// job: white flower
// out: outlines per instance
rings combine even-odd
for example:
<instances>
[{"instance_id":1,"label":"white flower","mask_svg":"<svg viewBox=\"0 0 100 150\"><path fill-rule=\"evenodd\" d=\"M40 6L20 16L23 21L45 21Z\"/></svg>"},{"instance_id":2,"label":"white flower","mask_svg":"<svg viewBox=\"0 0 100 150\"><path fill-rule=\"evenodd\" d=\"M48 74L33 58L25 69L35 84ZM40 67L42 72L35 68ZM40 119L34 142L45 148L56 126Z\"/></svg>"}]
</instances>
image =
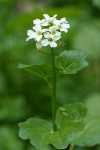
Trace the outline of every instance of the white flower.
<instances>
[{"instance_id":1,"label":"white flower","mask_svg":"<svg viewBox=\"0 0 100 150\"><path fill-rule=\"evenodd\" d=\"M68 28L70 28L70 26L66 20L66 18L62 18L61 20L55 20L54 23L58 28L60 31L68 32Z\"/></svg>"},{"instance_id":2,"label":"white flower","mask_svg":"<svg viewBox=\"0 0 100 150\"><path fill-rule=\"evenodd\" d=\"M35 31L34 30L35 34L35 40L39 42L42 38L42 33L45 31L40 27L42 26L34 26L33 28Z\"/></svg>"},{"instance_id":3,"label":"white flower","mask_svg":"<svg viewBox=\"0 0 100 150\"><path fill-rule=\"evenodd\" d=\"M29 37L25 40L27 41L31 39L36 37L36 35L34 31L33 30L29 30L28 29L27 34Z\"/></svg>"},{"instance_id":4,"label":"white flower","mask_svg":"<svg viewBox=\"0 0 100 150\"><path fill-rule=\"evenodd\" d=\"M36 41L36 45L37 49L41 49L42 46L45 46L49 45L51 47L57 47L57 42L61 37L61 33L63 32L67 32L70 27L70 26L67 21L66 18L61 18L59 21L56 17L58 16L56 15L55 15L51 17L47 14L42 15L45 17L42 20L38 19L33 20L33 30L28 30L27 32L28 38L25 40L27 41L31 39L34 39Z\"/></svg>"},{"instance_id":5,"label":"white flower","mask_svg":"<svg viewBox=\"0 0 100 150\"><path fill-rule=\"evenodd\" d=\"M50 45L52 47L57 47L57 45L56 41L60 39L62 37L59 35L53 35L48 32L49 33L45 34L45 38L47 39L42 40L42 46L45 46Z\"/></svg>"},{"instance_id":6,"label":"white flower","mask_svg":"<svg viewBox=\"0 0 100 150\"><path fill-rule=\"evenodd\" d=\"M64 18L61 18L60 22L63 23L68 23L66 20L65 16Z\"/></svg>"},{"instance_id":7,"label":"white flower","mask_svg":"<svg viewBox=\"0 0 100 150\"><path fill-rule=\"evenodd\" d=\"M41 19L35 19L34 21L33 19L33 24L37 25L38 26L43 26L43 24L47 21L45 19L39 20Z\"/></svg>"},{"instance_id":8,"label":"white flower","mask_svg":"<svg viewBox=\"0 0 100 150\"><path fill-rule=\"evenodd\" d=\"M47 29L42 29L42 27L38 25L37 25L33 27L33 30L29 30L28 29L27 34L29 37L25 40L27 41L33 38L37 41L39 42L42 38L43 34L43 33L47 31Z\"/></svg>"},{"instance_id":9,"label":"white flower","mask_svg":"<svg viewBox=\"0 0 100 150\"><path fill-rule=\"evenodd\" d=\"M35 39L36 41L40 41L42 39L42 30L40 26L37 26L37 27L35 26L33 27L34 30L29 30L27 31L27 34L29 37L26 39L27 42L29 40L32 39L32 38ZM35 30L35 31L34 31Z\"/></svg>"},{"instance_id":10,"label":"white flower","mask_svg":"<svg viewBox=\"0 0 100 150\"><path fill-rule=\"evenodd\" d=\"M45 23L44 21L43 26L46 26L54 24L52 23L56 20L56 16L58 15L53 15L55 16L51 17L47 14L42 15L44 16L45 20Z\"/></svg>"},{"instance_id":11,"label":"white flower","mask_svg":"<svg viewBox=\"0 0 100 150\"><path fill-rule=\"evenodd\" d=\"M56 13L53 17L51 17L47 14L45 14L43 15L46 20L50 20L54 21L56 19L57 15Z\"/></svg>"},{"instance_id":12,"label":"white flower","mask_svg":"<svg viewBox=\"0 0 100 150\"><path fill-rule=\"evenodd\" d=\"M56 35L60 36L61 34L61 32L57 31L57 27L56 26L52 26L48 28L50 29L49 30L52 35Z\"/></svg>"},{"instance_id":13,"label":"white flower","mask_svg":"<svg viewBox=\"0 0 100 150\"><path fill-rule=\"evenodd\" d=\"M33 19L33 23L36 25L39 24L37 25L41 24L41 20L40 19L36 19L34 21Z\"/></svg>"}]
</instances>

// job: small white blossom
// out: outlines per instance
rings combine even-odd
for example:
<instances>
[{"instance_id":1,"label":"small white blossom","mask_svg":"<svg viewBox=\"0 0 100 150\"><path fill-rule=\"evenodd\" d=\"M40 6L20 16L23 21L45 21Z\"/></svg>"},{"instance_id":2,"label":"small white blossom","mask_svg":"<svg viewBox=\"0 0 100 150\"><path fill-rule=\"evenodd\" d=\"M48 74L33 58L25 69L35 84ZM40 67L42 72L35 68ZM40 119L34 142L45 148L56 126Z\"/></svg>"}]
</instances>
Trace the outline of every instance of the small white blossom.
<instances>
[{"instance_id":1,"label":"small white blossom","mask_svg":"<svg viewBox=\"0 0 100 150\"><path fill-rule=\"evenodd\" d=\"M37 26L43 26L46 21L46 19L41 19L43 20L38 19L34 19L36 20L33 20L33 24L35 24Z\"/></svg>"},{"instance_id":2,"label":"small white blossom","mask_svg":"<svg viewBox=\"0 0 100 150\"><path fill-rule=\"evenodd\" d=\"M63 23L68 23L66 20L65 16L64 18L61 18L60 22Z\"/></svg>"},{"instance_id":3,"label":"small white blossom","mask_svg":"<svg viewBox=\"0 0 100 150\"><path fill-rule=\"evenodd\" d=\"M56 14L52 17L51 17L47 14L45 14L43 15L46 20L50 20L54 21L56 19L57 15Z\"/></svg>"},{"instance_id":4,"label":"small white blossom","mask_svg":"<svg viewBox=\"0 0 100 150\"><path fill-rule=\"evenodd\" d=\"M36 35L34 31L33 30L29 30L28 29L27 34L29 37L25 40L27 41L31 39L36 37Z\"/></svg>"},{"instance_id":5,"label":"small white blossom","mask_svg":"<svg viewBox=\"0 0 100 150\"><path fill-rule=\"evenodd\" d=\"M38 23L38 25L41 24L41 20L39 19L35 19L34 21L33 19L33 24L37 25Z\"/></svg>"},{"instance_id":6,"label":"small white blossom","mask_svg":"<svg viewBox=\"0 0 100 150\"><path fill-rule=\"evenodd\" d=\"M70 27L70 26L66 20L66 18L62 18L61 20L55 20L54 23L58 28L60 31L67 32Z\"/></svg>"},{"instance_id":7,"label":"small white blossom","mask_svg":"<svg viewBox=\"0 0 100 150\"><path fill-rule=\"evenodd\" d=\"M36 41L40 41L42 38L42 30L40 26L36 26L32 28L35 30L36 37L35 38Z\"/></svg>"},{"instance_id":8,"label":"small white blossom","mask_svg":"<svg viewBox=\"0 0 100 150\"><path fill-rule=\"evenodd\" d=\"M53 25L53 24L56 19L56 16L58 15L53 15L55 16L51 17L47 14L45 14L43 15L45 19L45 24L44 22L43 26Z\"/></svg>"},{"instance_id":9,"label":"small white blossom","mask_svg":"<svg viewBox=\"0 0 100 150\"><path fill-rule=\"evenodd\" d=\"M63 32L67 32L70 27L70 26L66 20L66 18L61 18L59 21L56 17L58 16L56 15L55 15L52 17L51 18L48 14L44 14L43 16L44 18L42 20L38 19L33 20L33 30L28 30L27 32L28 38L25 40L27 41L31 39L34 39L36 41L36 45L37 49L41 49L43 45L44 46L50 45L48 46L52 47L57 47L57 41L60 40L61 36L62 31Z\"/></svg>"},{"instance_id":10,"label":"small white blossom","mask_svg":"<svg viewBox=\"0 0 100 150\"><path fill-rule=\"evenodd\" d=\"M46 30L47 29L42 29L42 27L38 25L37 27L36 24L33 28L35 32L35 40L39 42L42 38L43 34Z\"/></svg>"},{"instance_id":11,"label":"small white blossom","mask_svg":"<svg viewBox=\"0 0 100 150\"><path fill-rule=\"evenodd\" d=\"M47 39L42 40L42 46L45 46L50 45L52 47L57 47L57 45L56 41L57 41L62 37L59 35L55 35L57 34L53 35L48 32L49 33L45 34L45 38Z\"/></svg>"},{"instance_id":12,"label":"small white blossom","mask_svg":"<svg viewBox=\"0 0 100 150\"><path fill-rule=\"evenodd\" d=\"M49 30L52 35L56 35L55 34L59 36L61 35L61 32L57 31L57 27L55 26L51 26L53 27L49 27Z\"/></svg>"}]
</instances>

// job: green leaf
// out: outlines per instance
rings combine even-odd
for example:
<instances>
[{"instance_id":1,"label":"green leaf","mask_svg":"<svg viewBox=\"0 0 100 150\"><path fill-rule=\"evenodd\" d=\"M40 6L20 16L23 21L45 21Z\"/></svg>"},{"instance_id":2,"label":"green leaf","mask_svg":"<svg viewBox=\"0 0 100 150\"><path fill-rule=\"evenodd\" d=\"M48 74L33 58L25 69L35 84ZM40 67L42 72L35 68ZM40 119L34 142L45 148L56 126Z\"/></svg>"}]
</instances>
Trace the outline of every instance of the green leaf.
<instances>
[{"instance_id":1,"label":"green leaf","mask_svg":"<svg viewBox=\"0 0 100 150\"><path fill-rule=\"evenodd\" d=\"M100 117L87 116L85 119L85 123L86 125L83 131L81 132L80 133L77 137L75 141L73 141L74 144L80 146L85 147L86 146L90 146L88 147L93 146L94 146L98 144L100 144Z\"/></svg>"},{"instance_id":2,"label":"green leaf","mask_svg":"<svg viewBox=\"0 0 100 150\"><path fill-rule=\"evenodd\" d=\"M75 103L73 104L69 104L64 106L59 109L58 109L56 117L56 122L58 129L58 131L62 140L66 142L66 141L70 144L72 140L76 138L77 134L82 130L83 130L84 126L84 122L83 119L85 116L87 111L85 107L80 103Z\"/></svg>"},{"instance_id":3,"label":"green leaf","mask_svg":"<svg viewBox=\"0 0 100 150\"><path fill-rule=\"evenodd\" d=\"M44 79L46 80L52 77L52 73L51 69L52 69L50 65L46 64L42 64L30 65L20 64L19 63L18 68L23 69L24 69L29 72Z\"/></svg>"},{"instance_id":4,"label":"green leaf","mask_svg":"<svg viewBox=\"0 0 100 150\"><path fill-rule=\"evenodd\" d=\"M18 68L23 69L31 73L32 74L37 76L45 80L49 86L50 87L51 87L52 77L52 69L50 65L46 64L42 64L30 65L20 64L19 63Z\"/></svg>"},{"instance_id":5,"label":"green leaf","mask_svg":"<svg viewBox=\"0 0 100 150\"><path fill-rule=\"evenodd\" d=\"M88 66L88 62L85 60L87 56L87 52L85 51L65 51L67 50L63 51L60 55L56 57L56 67L61 70L62 74L74 74L78 72L80 70L87 66Z\"/></svg>"},{"instance_id":6,"label":"green leaf","mask_svg":"<svg viewBox=\"0 0 100 150\"><path fill-rule=\"evenodd\" d=\"M32 118L30 119L29 119L25 122L19 124L20 128L19 135L23 140L30 139L31 144L37 148L35 149L41 150L45 150L48 146L48 145L52 144L54 146L58 149L62 149L66 148L68 144L67 145L67 140L66 143L63 142L60 137L59 133L56 131L54 132L52 128L52 124L45 120L36 118Z\"/></svg>"},{"instance_id":7,"label":"green leaf","mask_svg":"<svg viewBox=\"0 0 100 150\"><path fill-rule=\"evenodd\" d=\"M88 114L92 115L90 116L100 117L100 94L92 94L92 95L87 98L89 99L86 99L85 106L86 106L88 110Z\"/></svg>"},{"instance_id":8,"label":"green leaf","mask_svg":"<svg viewBox=\"0 0 100 150\"><path fill-rule=\"evenodd\" d=\"M85 103L86 106L88 110L88 112L84 120L85 122L85 127L83 131L81 131L75 140L76 141L71 142L74 143L76 145L84 147L87 146L94 146L98 144L100 144L100 94L93 94L95 95L91 95Z\"/></svg>"},{"instance_id":9,"label":"green leaf","mask_svg":"<svg viewBox=\"0 0 100 150\"><path fill-rule=\"evenodd\" d=\"M55 131L54 131L51 123L47 121L42 119L34 118L29 119L25 122L19 124L20 127L19 136L24 140L30 139L31 144L37 149L40 150L45 150L50 145L52 145L58 149L65 149L68 145L69 144L74 140L79 131L80 131L84 128L84 124L83 119L86 113L86 108L84 108L82 104L78 103L74 103L76 104L70 104L63 107L59 109L58 109L56 117L57 130Z\"/></svg>"},{"instance_id":10,"label":"green leaf","mask_svg":"<svg viewBox=\"0 0 100 150\"><path fill-rule=\"evenodd\" d=\"M50 87L51 87L52 79L52 69L51 65L47 64L42 64L30 65L20 64L19 63L18 68L23 69L31 73L32 74L37 76L43 79L47 82ZM56 68L56 76L58 77L60 73L59 71L60 70Z\"/></svg>"},{"instance_id":11,"label":"green leaf","mask_svg":"<svg viewBox=\"0 0 100 150\"><path fill-rule=\"evenodd\" d=\"M19 134L20 137L25 140L28 139L30 139L31 144L36 147L36 148L40 150L41 148L41 150L45 148L46 148L49 143L48 140L49 142L49 138L51 134L52 130L51 124L48 122L44 120L35 118L31 118L26 121L27 122L21 123L19 124L20 128L21 128Z\"/></svg>"}]
</instances>

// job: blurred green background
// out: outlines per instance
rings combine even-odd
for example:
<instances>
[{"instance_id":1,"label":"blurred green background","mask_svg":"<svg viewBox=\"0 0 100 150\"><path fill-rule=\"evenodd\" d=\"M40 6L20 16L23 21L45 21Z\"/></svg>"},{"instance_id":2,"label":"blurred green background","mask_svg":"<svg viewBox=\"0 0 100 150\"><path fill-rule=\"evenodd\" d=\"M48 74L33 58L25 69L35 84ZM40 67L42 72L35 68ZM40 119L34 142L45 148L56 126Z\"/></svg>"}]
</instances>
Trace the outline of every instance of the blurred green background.
<instances>
[{"instance_id":1,"label":"blurred green background","mask_svg":"<svg viewBox=\"0 0 100 150\"><path fill-rule=\"evenodd\" d=\"M35 43L32 39L28 42L25 41L27 36L26 34L28 29L32 28L32 20L36 18L42 18L42 16L45 12L51 16L57 14L59 18L66 17L71 27L68 33L63 36L63 40L65 44L62 49L73 50L87 50L89 54L88 61L90 65L86 68L79 72L75 75L61 77L57 85L57 94L58 105L62 105L68 103L78 101L83 102L89 99L98 99L100 102L100 0L45 0L0 0L0 150L33 150L28 140L24 142L18 137L18 123L23 121L28 118L38 116L46 119L51 118L51 102L50 98L51 94L45 82L41 79L35 76L31 75L23 70L21 70L16 67L18 63L30 64L44 62L49 57L39 52L38 53L35 47ZM92 148L84 148L76 147L76 150L100 150L100 146L98 145Z\"/></svg>"}]
</instances>

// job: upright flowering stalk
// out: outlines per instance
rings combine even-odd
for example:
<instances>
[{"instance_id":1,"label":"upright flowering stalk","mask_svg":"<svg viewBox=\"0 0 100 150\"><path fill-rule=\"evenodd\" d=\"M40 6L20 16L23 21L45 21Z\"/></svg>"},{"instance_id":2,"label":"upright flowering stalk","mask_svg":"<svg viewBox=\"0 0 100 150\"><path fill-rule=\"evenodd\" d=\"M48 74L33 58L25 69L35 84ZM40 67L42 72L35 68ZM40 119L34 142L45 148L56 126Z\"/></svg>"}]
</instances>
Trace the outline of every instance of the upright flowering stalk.
<instances>
[{"instance_id":1,"label":"upright flowering stalk","mask_svg":"<svg viewBox=\"0 0 100 150\"><path fill-rule=\"evenodd\" d=\"M38 19L33 20L33 29L27 31L28 36L26 40L27 41L33 38L36 42L36 48L39 50L47 46L51 47L51 65L47 64L40 64L26 65L20 64L19 67L24 69L40 77L46 81L50 86L52 89L52 123L49 121L43 119L35 118L31 118L24 122L19 124L20 128L19 135L22 139L27 140L25 139L30 139L31 144L37 149L35 150L47 150L51 144L53 149L66 149L66 148L70 143L70 150L74 150L75 139L77 144L78 131L79 132L84 129L84 124L83 120L86 113L86 109L79 103L65 105L59 108L56 114L56 79L58 76L70 74L75 74L75 73L88 65L87 61L85 61L87 54L85 51L80 52L78 51L66 51L66 50L62 52L57 56L55 56L55 54L54 47L55 49L58 45L58 41L62 38L62 32L63 32L67 33L70 26L67 21L66 18L61 18L60 20L56 19L57 15L52 16L51 18L48 14L44 14L42 20Z\"/></svg>"},{"instance_id":2,"label":"upright flowering stalk","mask_svg":"<svg viewBox=\"0 0 100 150\"><path fill-rule=\"evenodd\" d=\"M55 120L56 112L56 76L55 59L55 55L54 50L53 48L57 47L58 43L56 42L61 39L62 35L61 37L62 32L68 33L67 32L70 27L70 26L66 20L66 18L61 18L59 21L56 17L58 16L56 15L55 15L52 17L51 17L47 14L43 14L44 18L42 20L38 19L33 20L33 25L34 23L33 30L28 30L27 32L28 38L25 40L28 41L30 39L34 39L36 41L36 45L37 49L41 49L43 45L44 46L48 46L48 44L51 48L52 64L52 80L53 78L52 83L52 115L53 129L56 130Z\"/></svg>"}]
</instances>

